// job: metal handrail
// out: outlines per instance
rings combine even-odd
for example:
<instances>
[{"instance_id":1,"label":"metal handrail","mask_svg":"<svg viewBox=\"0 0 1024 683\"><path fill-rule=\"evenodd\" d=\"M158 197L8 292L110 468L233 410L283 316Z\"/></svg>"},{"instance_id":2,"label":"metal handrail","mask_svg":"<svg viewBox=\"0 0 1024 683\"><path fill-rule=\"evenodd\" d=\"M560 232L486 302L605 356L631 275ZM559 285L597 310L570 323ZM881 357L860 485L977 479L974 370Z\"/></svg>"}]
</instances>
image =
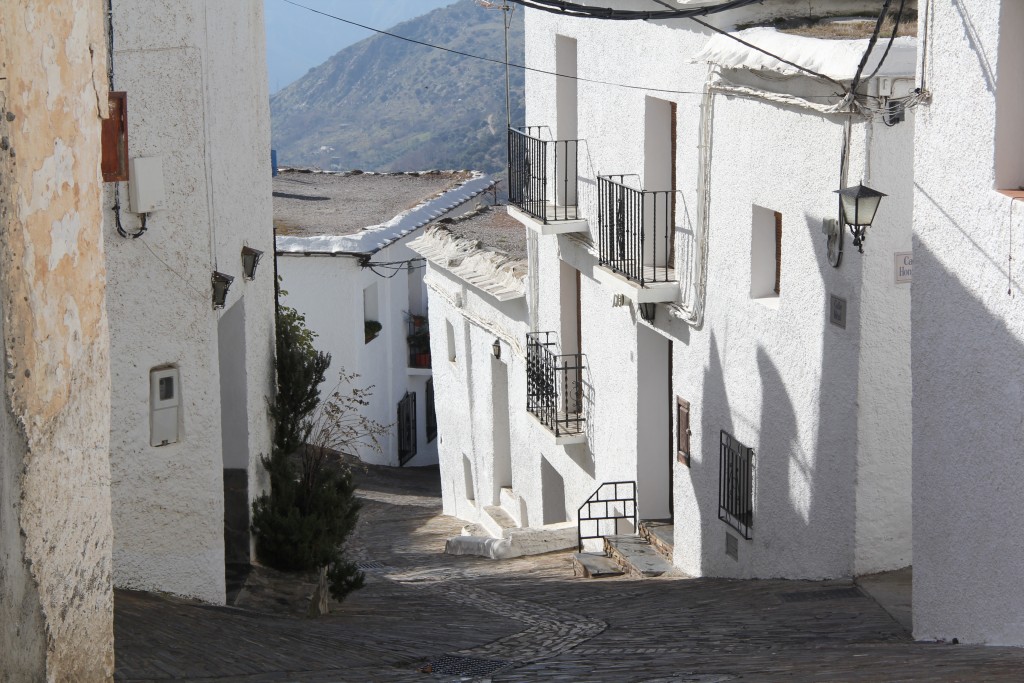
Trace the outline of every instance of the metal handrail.
<instances>
[{"instance_id":1,"label":"metal handrail","mask_svg":"<svg viewBox=\"0 0 1024 683\"><path fill-rule=\"evenodd\" d=\"M601 533L601 523L623 519L632 519L634 529L638 529L637 492L637 485L635 481L603 482L594 493L579 508L577 514L578 540L578 550L582 553L584 540L602 538L611 534ZM593 522L595 534L584 534L582 525L586 522Z\"/></svg>"},{"instance_id":2,"label":"metal handrail","mask_svg":"<svg viewBox=\"0 0 1024 683\"><path fill-rule=\"evenodd\" d=\"M542 140L539 135L543 125L508 129L508 172L509 202L530 215L546 224L550 221L574 220L578 218L578 154L579 140Z\"/></svg>"}]
</instances>

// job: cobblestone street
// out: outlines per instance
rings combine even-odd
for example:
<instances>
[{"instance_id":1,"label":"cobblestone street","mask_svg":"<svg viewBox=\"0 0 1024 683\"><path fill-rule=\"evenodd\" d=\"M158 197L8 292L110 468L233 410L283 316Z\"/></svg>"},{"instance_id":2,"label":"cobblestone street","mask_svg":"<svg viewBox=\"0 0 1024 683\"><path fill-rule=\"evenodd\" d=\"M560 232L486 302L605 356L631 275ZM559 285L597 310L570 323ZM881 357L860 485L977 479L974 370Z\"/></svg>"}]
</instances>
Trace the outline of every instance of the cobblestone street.
<instances>
[{"instance_id":1,"label":"cobblestone street","mask_svg":"<svg viewBox=\"0 0 1024 683\"><path fill-rule=\"evenodd\" d=\"M372 468L359 479L364 506L349 552L367 567L367 585L323 618L312 620L301 616L312 584L256 571L232 607L213 607L141 593L118 592L114 608L118 680L267 681L598 681L664 683L738 681L1018 681L1024 679L1024 650L915 642L876 602L844 582L738 581L675 578L590 580L573 578L569 552L501 561L443 555L444 539L459 532L460 522L441 515L437 469L407 470Z\"/></svg>"}]
</instances>

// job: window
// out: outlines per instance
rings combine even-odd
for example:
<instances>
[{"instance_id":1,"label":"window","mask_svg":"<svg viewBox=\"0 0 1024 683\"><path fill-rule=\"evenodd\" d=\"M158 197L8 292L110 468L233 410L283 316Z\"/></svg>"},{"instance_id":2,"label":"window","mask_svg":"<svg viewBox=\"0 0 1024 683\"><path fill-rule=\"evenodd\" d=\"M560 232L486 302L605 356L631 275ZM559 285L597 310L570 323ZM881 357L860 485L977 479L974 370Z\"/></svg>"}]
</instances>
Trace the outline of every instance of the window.
<instances>
[{"instance_id":1,"label":"window","mask_svg":"<svg viewBox=\"0 0 1024 683\"><path fill-rule=\"evenodd\" d=\"M398 454L400 465L404 465L415 456L417 451L416 404L416 393L406 392L404 396L398 405Z\"/></svg>"},{"instance_id":2,"label":"window","mask_svg":"<svg viewBox=\"0 0 1024 683\"><path fill-rule=\"evenodd\" d=\"M781 283L782 221L781 213L760 207L754 205L752 213L751 256L750 297L754 299L763 299L776 298L780 295Z\"/></svg>"},{"instance_id":3,"label":"window","mask_svg":"<svg viewBox=\"0 0 1024 683\"><path fill-rule=\"evenodd\" d=\"M690 403L676 396L677 430L677 458L678 462L688 467L690 466L690 438L691 434L690 423Z\"/></svg>"},{"instance_id":4,"label":"window","mask_svg":"<svg viewBox=\"0 0 1024 683\"><path fill-rule=\"evenodd\" d=\"M446 321L446 332L447 344L448 358L450 362L456 362L456 349L454 327L450 321Z\"/></svg>"},{"instance_id":5,"label":"window","mask_svg":"<svg viewBox=\"0 0 1024 683\"><path fill-rule=\"evenodd\" d=\"M1024 185L1024 71L1019 67L1024 60L1024 42L1018 38L1024 29L1024 4L1018 0L1001 0L999 15L999 39L997 55L997 67L998 81L990 86L996 89L995 157L994 164L996 189L1014 191Z\"/></svg>"},{"instance_id":6,"label":"window","mask_svg":"<svg viewBox=\"0 0 1024 683\"><path fill-rule=\"evenodd\" d=\"M437 435L437 424L435 404L433 378L427 380L425 389L426 401L425 409L426 429L426 439L427 443L433 442Z\"/></svg>"},{"instance_id":7,"label":"window","mask_svg":"<svg viewBox=\"0 0 1024 683\"><path fill-rule=\"evenodd\" d=\"M752 492L753 450L741 443L722 429L720 449L719 494L719 519L735 529L746 539L750 539L753 518Z\"/></svg>"}]
</instances>

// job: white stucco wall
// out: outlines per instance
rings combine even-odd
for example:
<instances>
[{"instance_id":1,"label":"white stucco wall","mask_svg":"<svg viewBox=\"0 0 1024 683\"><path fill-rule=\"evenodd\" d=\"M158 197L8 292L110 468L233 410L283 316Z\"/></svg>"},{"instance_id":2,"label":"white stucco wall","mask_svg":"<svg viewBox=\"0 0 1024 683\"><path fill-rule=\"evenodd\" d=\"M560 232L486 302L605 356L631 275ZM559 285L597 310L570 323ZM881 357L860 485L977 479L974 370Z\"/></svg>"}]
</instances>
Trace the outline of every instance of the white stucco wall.
<instances>
[{"instance_id":1,"label":"white stucco wall","mask_svg":"<svg viewBox=\"0 0 1024 683\"><path fill-rule=\"evenodd\" d=\"M416 393L417 453L405 466L423 466L437 463L437 440L426 441L426 382L429 378L429 371L409 369L406 312L422 312L422 292L410 298L409 271L401 270L393 277L382 277L368 268L360 268L358 257L321 255L307 256L283 253L278 256L278 269L286 295L281 303L295 308L306 316L306 325L318 335L314 343L317 349L331 354L332 362L320 392L325 395L336 385L340 371L359 373L354 386L373 387L373 394L364 413L366 417L391 428L380 442L381 453L366 446L356 454L367 463L398 466L397 405L407 391ZM378 320L382 325L381 333L369 343L365 343L363 290L375 286L377 293ZM419 257L405 245L414 237L413 233L372 254L375 262L397 262ZM444 332L431 326L432 338ZM435 367L439 360L435 354L431 359ZM387 276L391 270L379 270Z\"/></svg>"},{"instance_id":2,"label":"white stucco wall","mask_svg":"<svg viewBox=\"0 0 1024 683\"><path fill-rule=\"evenodd\" d=\"M914 560L913 613L915 637L1024 646L1024 595L1020 588L1020 569L1024 564L1024 532L1010 516L1024 497L1024 462L1020 457L1024 434L1020 418L1024 404L1024 316L1020 309L1022 261L1017 251L1024 228L1024 208L998 192L994 162L999 146L1021 140L1020 117L1009 123L1017 129L996 134L997 98L1002 109L1007 87L1020 96L1019 61L1007 58L999 39L1000 22L1011 42L1018 44L1021 20L1018 3L968 0L955 3L933 3L928 59L922 70L934 99L919 112L916 144L912 363L914 398Z\"/></svg>"},{"instance_id":3,"label":"white stucco wall","mask_svg":"<svg viewBox=\"0 0 1024 683\"><path fill-rule=\"evenodd\" d=\"M710 189L707 317L699 330L671 320L660 305L654 333L637 336L633 307L611 308L611 293L592 280L595 252L569 236L538 238L539 330L558 328L558 257L582 271L583 341L594 397L590 443L596 481L644 478L672 456L664 437L649 437L647 414L670 400L647 355L673 339L673 393L691 402L693 467L673 466L677 565L696 575L829 578L898 567L910 564L910 466L909 292L893 281L893 253L909 250L912 119L890 130L877 123L854 125L850 183L862 181L890 194L860 256L846 238L846 258L839 270L827 265L821 219L836 216L842 119L774 104L716 95ZM651 24L575 20L527 12L527 63L553 69L557 34L576 39L580 77L684 91L680 94L637 91L586 83L579 87L582 213L596 225L595 174L645 173L645 116L650 97L677 101L678 252L682 255L699 215L698 187L701 93L708 70L689 61L707 39L702 33ZM731 529L717 519L719 431L724 429L756 452L754 540L741 542L738 562L725 555L725 536ZM750 299L752 213L754 205L783 213L782 297L764 302ZM527 124L540 125L557 121L555 83L551 78L527 74ZM848 299L846 330L828 324L827 305L830 292ZM798 93L815 92L813 84L798 78L791 87Z\"/></svg>"},{"instance_id":4,"label":"white stucco wall","mask_svg":"<svg viewBox=\"0 0 1024 683\"><path fill-rule=\"evenodd\" d=\"M256 463L270 449L270 428L264 405L273 388L273 297L269 138L262 5L258 2L220 3L114 0L114 88L128 92L129 157L162 156L166 203L148 217L148 231L139 239L123 239L112 228L105 233L109 273L108 307L111 320L113 392L112 457L116 584L124 587L171 592L217 603L224 602L224 549L223 450L218 335L219 316L244 312L244 376L237 376L241 364L233 363L228 396L245 395L245 429L237 417L229 423L229 441L245 440L244 448L232 449L231 466L249 461L251 499L265 485ZM149 371L165 364L179 368L182 403L181 432L179 442L156 448L149 446ZM224 312L212 309L210 277L215 269L235 277ZM268 257L250 283L242 278L241 251L243 244L263 251ZM121 183L121 221L129 232L139 227L139 217L129 212L127 184ZM113 225L113 194L109 184L105 200L108 222Z\"/></svg>"}]
</instances>

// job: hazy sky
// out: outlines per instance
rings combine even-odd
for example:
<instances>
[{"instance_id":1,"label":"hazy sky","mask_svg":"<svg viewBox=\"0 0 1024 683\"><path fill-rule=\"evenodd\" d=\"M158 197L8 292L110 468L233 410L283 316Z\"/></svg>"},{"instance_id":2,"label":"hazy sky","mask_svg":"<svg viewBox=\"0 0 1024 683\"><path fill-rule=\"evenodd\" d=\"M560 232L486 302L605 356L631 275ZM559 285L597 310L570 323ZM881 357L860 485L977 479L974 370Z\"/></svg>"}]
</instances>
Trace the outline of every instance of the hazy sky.
<instances>
[{"instance_id":1,"label":"hazy sky","mask_svg":"<svg viewBox=\"0 0 1024 683\"><path fill-rule=\"evenodd\" d=\"M270 92L274 93L305 74L309 69L322 63L344 47L370 36L371 32L313 13L280 0L264 0L267 41L267 54ZM381 29L388 29L400 22L426 13L436 8L451 4L457 0L295 0L300 4L366 25Z\"/></svg>"}]
</instances>

